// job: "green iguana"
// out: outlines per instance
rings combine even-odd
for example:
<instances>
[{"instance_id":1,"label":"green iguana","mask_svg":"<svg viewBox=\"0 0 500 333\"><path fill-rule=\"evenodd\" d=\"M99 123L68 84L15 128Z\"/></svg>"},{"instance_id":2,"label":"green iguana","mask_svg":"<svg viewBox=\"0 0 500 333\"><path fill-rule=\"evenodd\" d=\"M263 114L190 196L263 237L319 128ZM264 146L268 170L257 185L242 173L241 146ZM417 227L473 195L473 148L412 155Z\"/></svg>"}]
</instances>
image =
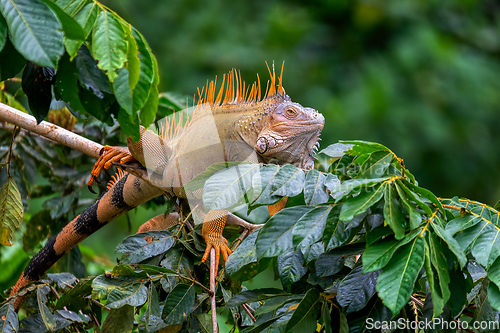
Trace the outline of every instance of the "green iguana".
<instances>
[{"instance_id":1,"label":"green iguana","mask_svg":"<svg viewBox=\"0 0 500 333\"><path fill-rule=\"evenodd\" d=\"M158 133L141 128L141 140L134 143L131 139L127 140L128 149L123 147L105 147L91 174L89 182L90 187L103 168L107 169L118 161L121 165L138 160L146 176L141 178L124 172L114 179L103 196L70 222L33 257L11 292L11 297L29 283L37 280L64 254L84 239L121 214L159 195L188 199L192 208L200 207L202 191L188 192L183 189L184 185L214 163L226 161L245 161L259 163L292 164L308 170L313 164L313 154L318 147L319 135L324 125L324 117L315 110L292 102L282 86L282 71L277 81L273 65L270 75L270 83L262 100L260 94L260 79L247 88L236 69L224 76L221 88L216 91L216 81L211 81L202 92L198 91L198 104L185 124L178 120L166 121ZM216 268L221 253L225 262L231 252L222 233L225 224L238 224L249 228L253 226L225 210L211 210L204 215L202 233L207 245L202 261L207 259L212 247L216 250ZM161 228L177 221L178 213L172 213L165 218L161 215L145 223L139 231ZM17 312L24 300L23 296L15 298L14 307Z\"/></svg>"}]
</instances>

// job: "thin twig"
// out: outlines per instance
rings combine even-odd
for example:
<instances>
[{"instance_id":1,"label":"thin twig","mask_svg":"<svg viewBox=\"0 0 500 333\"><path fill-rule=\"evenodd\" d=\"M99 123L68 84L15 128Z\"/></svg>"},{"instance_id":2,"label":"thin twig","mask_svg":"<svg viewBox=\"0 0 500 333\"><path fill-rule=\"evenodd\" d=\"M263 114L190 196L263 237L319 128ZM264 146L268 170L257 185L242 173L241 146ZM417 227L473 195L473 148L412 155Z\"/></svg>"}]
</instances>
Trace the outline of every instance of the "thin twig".
<instances>
[{"instance_id":1,"label":"thin twig","mask_svg":"<svg viewBox=\"0 0 500 333\"><path fill-rule=\"evenodd\" d=\"M9 178L11 177L10 170L11 164L10 166L12 156L13 148L13 144L15 139L15 135L17 127L15 126L12 132L12 136L11 141L9 146L9 150L7 162L7 174Z\"/></svg>"},{"instance_id":2,"label":"thin twig","mask_svg":"<svg viewBox=\"0 0 500 333\"><path fill-rule=\"evenodd\" d=\"M216 315L216 311L215 288L215 277L217 273L216 260L216 252L214 247L212 247L210 254L211 255L210 266L210 297L211 305L212 317L213 331L214 333L218 333L217 319Z\"/></svg>"},{"instance_id":3,"label":"thin twig","mask_svg":"<svg viewBox=\"0 0 500 333\"><path fill-rule=\"evenodd\" d=\"M257 322L256 321L255 317L254 317L252 312L253 310L250 306L244 303L243 305L242 303L242 306L245 311L249 316L252 320L253 322Z\"/></svg>"}]
</instances>

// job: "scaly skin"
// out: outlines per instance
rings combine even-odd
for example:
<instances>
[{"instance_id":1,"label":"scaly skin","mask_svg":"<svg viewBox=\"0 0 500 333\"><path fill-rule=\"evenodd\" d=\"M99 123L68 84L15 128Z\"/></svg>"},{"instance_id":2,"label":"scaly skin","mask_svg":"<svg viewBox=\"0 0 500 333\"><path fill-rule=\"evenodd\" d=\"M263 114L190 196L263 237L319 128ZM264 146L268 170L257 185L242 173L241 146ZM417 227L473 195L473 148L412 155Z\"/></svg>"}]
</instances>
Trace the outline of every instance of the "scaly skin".
<instances>
[{"instance_id":1,"label":"scaly skin","mask_svg":"<svg viewBox=\"0 0 500 333\"><path fill-rule=\"evenodd\" d=\"M259 163L291 164L308 170L313 164L313 154L317 146L318 138L324 124L324 117L315 110L292 102L281 85L281 76L277 86L274 70L270 71L271 83L264 99L260 100L260 83L253 83L245 97L245 88L238 74L234 70L223 81L221 90L215 96L215 83L208 84L203 99L200 93L199 102L193 115L184 127L171 122L165 124L164 135L141 129L141 140L135 143L128 139L128 149L123 147L106 147L91 173L90 187L103 168L107 170L115 161L124 164L136 160L148 171L148 179L127 175L114 182L107 192L95 203L72 221L43 248L32 260L12 290L11 295L30 282L35 281L66 252L104 225L121 214L160 194L187 199L192 207L201 207L202 190L187 194L183 186L214 163L229 161L243 161ZM204 214L202 232L207 245L202 261L207 260L211 247L216 249L217 266L221 254L225 262L231 252L222 234L225 224L238 224L254 230L251 225L225 210L213 210ZM174 221L178 216L170 216L163 221L149 221L145 229ZM269 209L272 214L283 207L286 199ZM15 304L16 311L22 305L23 297L17 297Z\"/></svg>"}]
</instances>

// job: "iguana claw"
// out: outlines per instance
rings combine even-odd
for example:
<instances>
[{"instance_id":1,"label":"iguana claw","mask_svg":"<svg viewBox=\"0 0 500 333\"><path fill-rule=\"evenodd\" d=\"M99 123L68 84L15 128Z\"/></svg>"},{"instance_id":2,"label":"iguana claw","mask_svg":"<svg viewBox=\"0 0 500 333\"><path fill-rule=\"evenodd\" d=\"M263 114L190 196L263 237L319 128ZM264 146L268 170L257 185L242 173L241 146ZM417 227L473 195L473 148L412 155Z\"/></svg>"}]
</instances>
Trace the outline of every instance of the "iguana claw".
<instances>
[{"instance_id":1,"label":"iguana claw","mask_svg":"<svg viewBox=\"0 0 500 333\"><path fill-rule=\"evenodd\" d=\"M106 170L110 168L115 162L119 162L121 164L127 163L131 161L135 161L135 159L129 152L128 148L124 147L120 147L104 146L101 150L99 159L95 163L90 176L88 183L88 185L90 192L95 193L92 188L95 181L99 183L97 178L100 174L103 169Z\"/></svg>"}]
</instances>

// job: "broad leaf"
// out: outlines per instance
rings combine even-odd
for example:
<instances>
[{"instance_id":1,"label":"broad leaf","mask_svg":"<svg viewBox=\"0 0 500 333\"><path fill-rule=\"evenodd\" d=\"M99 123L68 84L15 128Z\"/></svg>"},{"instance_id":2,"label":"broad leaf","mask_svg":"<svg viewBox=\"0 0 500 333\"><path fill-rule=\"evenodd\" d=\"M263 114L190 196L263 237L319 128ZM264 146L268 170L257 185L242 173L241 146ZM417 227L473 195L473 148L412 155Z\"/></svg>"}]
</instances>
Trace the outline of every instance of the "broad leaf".
<instances>
[{"instance_id":1,"label":"broad leaf","mask_svg":"<svg viewBox=\"0 0 500 333\"><path fill-rule=\"evenodd\" d=\"M144 233L135 234L128 237L117 246L115 251L118 253L122 253L126 254L121 258L121 264L137 263L165 252L175 244L174 237L166 231L149 231ZM148 242L144 239L146 237L153 237L152 241Z\"/></svg>"},{"instance_id":2,"label":"broad leaf","mask_svg":"<svg viewBox=\"0 0 500 333\"><path fill-rule=\"evenodd\" d=\"M347 151L353 147L353 145L351 144L337 143L333 144L332 144L325 148L321 150L318 154L325 154L331 157L335 158L339 158L344 155Z\"/></svg>"},{"instance_id":3,"label":"broad leaf","mask_svg":"<svg viewBox=\"0 0 500 333\"><path fill-rule=\"evenodd\" d=\"M281 282L284 287L290 287L292 283L296 282L306 274L308 270L306 266L305 268L304 255L300 249L295 250L289 249L288 251L278 256L278 269L280 277Z\"/></svg>"},{"instance_id":4,"label":"broad leaf","mask_svg":"<svg viewBox=\"0 0 500 333\"><path fill-rule=\"evenodd\" d=\"M0 189L0 244L7 246L11 246L15 231L20 227L23 219L23 207L20 194L16 184L12 177L8 177L6 182Z\"/></svg>"},{"instance_id":5,"label":"broad leaf","mask_svg":"<svg viewBox=\"0 0 500 333\"><path fill-rule=\"evenodd\" d=\"M340 215L340 219L344 221L352 220L354 216L364 212L373 205L377 203L383 196L385 187L387 184L383 183L373 187L362 190L360 194L346 201L342 207Z\"/></svg>"},{"instance_id":6,"label":"broad leaf","mask_svg":"<svg viewBox=\"0 0 500 333\"><path fill-rule=\"evenodd\" d=\"M386 223L389 225L394 232L396 239L401 239L405 236L405 231L406 221L403 215L402 209L401 205L398 200L397 191L393 184L386 184L385 188L384 199L385 199L384 210L383 210Z\"/></svg>"},{"instance_id":7,"label":"broad leaf","mask_svg":"<svg viewBox=\"0 0 500 333\"><path fill-rule=\"evenodd\" d=\"M304 194L304 198L307 205L313 205L313 206L327 202L329 198L329 195L326 191L325 180L326 182L326 175L314 169L308 171L305 177Z\"/></svg>"},{"instance_id":8,"label":"broad leaf","mask_svg":"<svg viewBox=\"0 0 500 333\"><path fill-rule=\"evenodd\" d=\"M477 238L472 246L471 253L476 258L477 262L486 268L489 268L492 263L497 259L500 254L500 229L492 224L488 224L483 231Z\"/></svg>"},{"instance_id":9,"label":"broad leaf","mask_svg":"<svg viewBox=\"0 0 500 333\"><path fill-rule=\"evenodd\" d=\"M37 286L36 291L38 309L42 318L44 324L48 331L53 331L56 327L56 321L54 315L55 314L52 314L47 306L47 296L46 298L47 291L43 290L46 288L49 289L45 286Z\"/></svg>"},{"instance_id":10,"label":"broad leaf","mask_svg":"<svg viewBox=\"0 0 500 333\"><path fill-rule=\"evenodd\" d=\"M168 295L165 301L165 305L162 313L162 317L168 325L176 325L181 323L186 320L188 315L193 311L195 302L195 295L194 284L191 285L179 284Z\"/></svg>"},{"instance_id":11,"label":"broad leaf","mask_svg":"<svg viewBox=\"0 0 500 333\"><path fill-rule=\"evenodd\" d=\"M362 165L359 173L357 178L376 178L383 177L392 160L394 156L392 152L384 151L378 151L371 154L369 159Z\"/></svg>"},{"instance_id":12,"label":"broad leaf","mask_svg":"<svg viewBox=\"0 0 500 333\"><path fill-rule=\"evenodd\" d=\"M11 333L18 332L19 328L19 321L18 316L14 309L13 305L8 302L0 307L0 332L5 333Z\"/></svg>"},{"instance_id":13,"label":"broad leaf","mask_svg":"<svg viewBox=\"0 0 500 333\"><path fill-rule=\"evenodd\" d=\"M387 265L382 270L378 278L377 284L376 288L384 304L391 310L394 315L398 313L401 308L406 304L413 290L415 282L424 262L424 257L425 243L423 237L417 236L411 242L399 248Z\"/></svg>"},{"instance_id":14,"label":"broad leaf","mask_svg":"<svg viewBox=\"0 0 500 333\"><path fill-rule=\"evenodd\" d=\"M81 25L72 17L64 11L55 3L49 0L42 0L56 15L58 19L61 24L66 38L78 40L85 40L85 35Z\"/></svg>"},{"instance_id":15,"label":"broad leaf","mask_svg":"<svg viewBox=\"0 0 500 333\"><path fill-rule=\"evenodd\" d=\"M113 13L104 10L99 13L96 23L96 27L93 31L92 40L92 51L94 58L98 60L98 67L106 72L110 82L113 82L117 75L116 70L122 67L127 58L127 48L128 50L126 34L118 20Z\"/></svg>"},{"instance_id":16,"label":"broad leaf","mask_svg":"<svg viewBox=\"0 0 500 333\"><path fill-rule=\"evenodd\" d=\"M276 214L259 230L259 234L256 243L256 254L258 258L265 257L275 257L287 251L292 246L292 231L296 222L306 214L316 208L307 206L295 206L297 207L285 208Z\"/></svg>"},{"instance_id":17,"label":"broad leaf","mask_svg":"<svg viewBox=\"0 0 500 333\"><path fill-rule=\"evenodd\" d=\"M338 288L337 295L337 300L342 307L343 307L346 314L358 311L364 308L372 297L376 292L376 282L379 275L380 271L371 272L366 274L362 274L362 267L358 266L351 271L341 282Z\"/></svg>"},{"instance_id":18,"label":"broad leaf","mask_svg":"<svg viewBox=\"0 0 500 333\"><path fill-rule=\"evenodd\" d=\"M82 8L74 15L74 19L83 27L84 39L88 37L91 31L94 26L96 20L99 13L99 5L95 2L91 2L86 5ZM65 42L66 49L71 58L74 58L77 52L83 43L83 40L66 39Z\"/></svg>"},{"instance_id":19,"label":"broad leaf","mask_svg":"<svg viewBox=\"0 0 500 333\"><path fill-rule=\"evenodd\" d=\"M142 281L140 282L120 285L119 287L112 289L109 293L107 297L107 301L106 305L110 308L119 308L125 305L128 305L136 307L141 306L146 302L148 294L147 289Z\"/></svg>"},{"instance_id":20,"label":"broad leaf","mask_svg":"<svg viewBox=\"0 0 500 333\"><path fill-rule=\"evenodd\" d=\"M302 250L302 253L308 253L311 245L321 239L323 234L327 217L332 208L329 206L321 206L315 208L301 217L295 225L292 232L294 248Z\"/></svg>"},{"instance_id":21,"label":"broad leaf","mask_svg":"<svg viewBox=\"0 0 500 333\"><path fill-rule=\"evenodd\" d=\"M287 165L281 166L277 174L274 179L272 186L272 195L293 197L301 193L304 187L305 181L305 175L303 170L292 165L288 164Z\"/></svg>"},{"instance_id":22,"label":"broad leaf","mask_svg":"<svg viewBox=\"0 0 500 333\"><path fill-rule=\"evenodd\" d=\"M305 295L295 310L286 327L284 332L315 332L317 325L317 318L321 310L321 298L319 292L315 289L310 289Z\"/></svg>"},{"instance_id":23,"label":"broad leaf","mask_svg":"<svg viewBox=\"0 0 500 333\"><path fill-rule=\"evenodd\" d=\"M440 221L440 217L436 216L431 219L431 224L433 229L437 236L438 236L445 241L449 248L455 255L459 262L461 267L464 267L467 261L465 254L460 247L457 241L434 220ZM491 262L493 262L494 258L493 259ZM483 244L487 246L487 244Z\"/></svg>"},{"instance_id":24,"label":"broad leaf","mask_svg":"<svg viewBox=\"0 0 500 333\"><path fill-rule=\"evenodd\" d=\"M111 309L104 322L102 325L101 330L102 333L113 333L132 332L134 324L134 307L126 305L122 307L115 309Z\"/></svg>"},{"instance_id":25,"label":"broad leaf","mask_svg":"<svg viewBox=\"0 0 500 333\"><path fill-rule=\"evenodd\" d=\"M237 281L242 280L242 281L251 279L266 268L269 261L265 258L258 260L256 253L256 247L255 243L257 238L258 232L256 231L250 234L236 249L229 257L226 263L226 272L233 280Z\"/></svg>"},{"instance_id":26,"label":"broad leaf","mask_svg":"<svg viewBox=\"0 0 500 333\"><path fill-rule=\"evenodd\" d=\"M26 59L35 63L43 67L51 67L56 68L60 57L64 51L62 27L55 14L40 0L0 0L0 9L8 25L12 43L16 48Z\"/></svg>"},{"instance_id":27,"label":"broad leaf","mask_svg":"<svg viewBox=\"0 0 500 333\"><path fill-rule=\"evenodd\" d=\"M264 300L280 296L291 296L290 294L286 293L282 290L274 288L262 288L260 289L248 290L240 292L240 293L234 296L228 301L224 307L226 309L238 306L246 303L250 303Z\"/></svg>"}]
</instances>

